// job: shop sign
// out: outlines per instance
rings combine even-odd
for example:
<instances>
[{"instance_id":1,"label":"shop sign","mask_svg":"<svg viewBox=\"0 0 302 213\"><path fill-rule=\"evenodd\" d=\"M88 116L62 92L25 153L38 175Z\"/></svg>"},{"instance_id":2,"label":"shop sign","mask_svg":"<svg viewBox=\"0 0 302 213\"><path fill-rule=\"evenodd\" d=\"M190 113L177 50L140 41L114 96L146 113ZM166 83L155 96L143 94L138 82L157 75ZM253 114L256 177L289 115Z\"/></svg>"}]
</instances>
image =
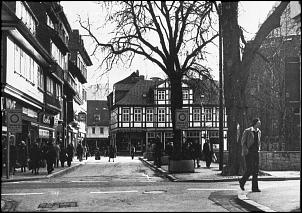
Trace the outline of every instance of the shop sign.
<instances>
[{"instance_id":1,"label":"shop sign","mask_svg":"<svg viewBox=\"0 0 302 213\"><path fill-rule=\"evenodd\" d=\"M8 132L17 133L22 133L22 125L21 110L8 110L7 119L8 117Z\"/></svg>"},{"instance_id":2,"label":"shop sign","mask_svg":"<svg viewBox=\"0 0 302 213\"><path fill-rule=\"evenodd\" d=\"M39 138L49 138L49 130L39 129Z\"/></svg>"},{"instance_id":3,"label":"shop sign","mask_svg":"<svg viewBox=\"0 0 302 213\"><path fill-rule=\"evenodd\" d=\"M54 118L54 128L58 126L58 118L54 117L53 120Z\"/></svg>"},{"instance_id":4,"label":"shop sign","mask_svg":"<svg viewBox=\"0 0 302 213\"><path fill-rule=\"evenodd\" d=\"M188 109L176 109L176 120L175 118L176 122L176 129L187 129L188 127L188 117L189 113Z\"/></svg>"}]
</instances>

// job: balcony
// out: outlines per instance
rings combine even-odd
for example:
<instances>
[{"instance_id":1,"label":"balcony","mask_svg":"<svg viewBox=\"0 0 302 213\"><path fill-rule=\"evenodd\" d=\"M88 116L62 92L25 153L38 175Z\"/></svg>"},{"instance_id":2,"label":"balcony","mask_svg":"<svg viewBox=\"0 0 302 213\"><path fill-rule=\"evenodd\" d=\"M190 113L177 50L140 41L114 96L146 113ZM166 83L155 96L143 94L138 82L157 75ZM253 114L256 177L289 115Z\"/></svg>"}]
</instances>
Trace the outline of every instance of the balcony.
<instances>
[{"instance_id":1,"label":"balcony","mask_svg":"<svg viewBox=\"0 0 302 213\"><path fill-rule=\"evenodd\" d=\"M54 95L50 95L50 94L46 92L44 93L45 101L46 105L52 108L54 108L59 111L61 110L61 106L62 102L56 97Z\"/></svg>"},{"instance_id":2,"label":"balcony","mask_svg":"<svg viewBox=\"0 0 302 213\"><path fill-rule=\"evenodd\" d=\"M71 74L67 71L64 71L64 82L67 82L63 85L66 85L72 93L74 95L78 94L77 93L76 90L76 86L75 81Z\"/></svg>"},{"instance_id":3,"label":"balcony","mask_svg":"<svg viewBox=\"0 0 302 213\"><path fill-rule=\"evenodd\" d=\"M64 55L68 52L69 52L68 46L68 42L67 37L66 37L63 29L60 29L58 24L54 24L54 29L45 24L43 25L42 25L44 29L48 31L51 38L59 49L61 50Z\"/></svg>"},{"instance_id":4,"label":"balcony","mask_svg":"<svg viewBox=\"0 0 302 213\"><path fill-rule=\"evenodd\" d=\"M68 63L69 70L73 75L77 76L78 79L82 84L87 83L87 71L86 69L83 71L78 68L73 62L69 60Z\"/></svg>"},{"instance_id":5,"label":"balcony","mask_svg":"<svg viewBox=\"0 0 302 213\"><path fill-rule=\"evenodd\" d=\"M54 63L51 65L50 72L55 74L59 79L60 77L60 80L64 81L64 70L56 63Z\"/></svg>"}]
</instances>

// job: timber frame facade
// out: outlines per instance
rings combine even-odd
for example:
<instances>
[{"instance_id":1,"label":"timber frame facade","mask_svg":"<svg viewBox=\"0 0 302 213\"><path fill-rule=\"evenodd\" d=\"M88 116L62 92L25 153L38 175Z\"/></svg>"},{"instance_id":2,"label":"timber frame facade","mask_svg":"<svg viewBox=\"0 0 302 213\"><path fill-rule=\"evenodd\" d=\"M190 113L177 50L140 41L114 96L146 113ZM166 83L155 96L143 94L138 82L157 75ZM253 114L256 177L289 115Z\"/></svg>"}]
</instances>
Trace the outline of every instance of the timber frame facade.
<instances>
[{"instance_id":1,"label":"timber frame facade","mask_svg":"<svg viewBox=\"0 0 302 213\"><path fill-rule=\"evenodd\" d=\"M173 133L171 115L171 104L170 99L171 95L169 81L156 78L149 80L145 80L144 76L140 76L138 71L133 73L123 80L114 84L113 91L108 97L108 103L110 111L110 127L109 131L110 143L116 145L119 154L128 154L132 144L136 147L136 151L141 154L149 149L153 141L157 135L159 136L164 148L168 142L173 141ZM219 148L218 140L219 132L219 107L217 96L215 101L208 101L203 98L205 95L200 96L201 93L195 92L187 83L182 83L183 97L183 109L189 109L188 125L188 129L183 130L183 143L188 140L197 141L202 147L207 137L213 144L214 150ZM225 111L224 109L224 126L223 130L224 140L224 149L227 150L227 126Z\"/></svg>"}]
</instances>

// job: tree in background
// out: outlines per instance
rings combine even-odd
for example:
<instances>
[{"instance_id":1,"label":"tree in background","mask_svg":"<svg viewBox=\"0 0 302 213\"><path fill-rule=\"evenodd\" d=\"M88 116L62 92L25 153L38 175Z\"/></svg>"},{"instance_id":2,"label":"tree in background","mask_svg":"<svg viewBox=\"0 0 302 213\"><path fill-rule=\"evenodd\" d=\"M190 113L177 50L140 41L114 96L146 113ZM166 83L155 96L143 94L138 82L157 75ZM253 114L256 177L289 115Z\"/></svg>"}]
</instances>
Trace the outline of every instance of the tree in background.
<instances>
[{"instance_id":1,"label":"tree in background","mask_svg":"<svg viewBox=\"0 0 302 213\"><path fill-rule=\"evenodd\" d=\"M217 8L216 2L193 1L195 2L181 1L150 1L146 2L136 1L112 1L99 3L106 8L107 15L105 26L109 26L113 29L109 41L104 41L104 38L98 36L93 32L89 18L85 21L79 20L80 25L85 29L96 45L93 54L100 48L105 55L102 65L104 65L106 71L111 70L113 66L119 63L131 64L134 57L141 56L157 65L167 76L170 82L171 88L171 103L172 121L175 145L174 149L176 155L180 156L181 150L181 131L175 128L175 109L182 109L182 88L181 83L184 76L192 76L193 73L197 73L202 76L211 79L210 70L203 65L205 58L205 47L212 42L218 35L218 30L214 29L215 17L217 21L217 13L213 13Z\"/></svg>"}]
</instances>

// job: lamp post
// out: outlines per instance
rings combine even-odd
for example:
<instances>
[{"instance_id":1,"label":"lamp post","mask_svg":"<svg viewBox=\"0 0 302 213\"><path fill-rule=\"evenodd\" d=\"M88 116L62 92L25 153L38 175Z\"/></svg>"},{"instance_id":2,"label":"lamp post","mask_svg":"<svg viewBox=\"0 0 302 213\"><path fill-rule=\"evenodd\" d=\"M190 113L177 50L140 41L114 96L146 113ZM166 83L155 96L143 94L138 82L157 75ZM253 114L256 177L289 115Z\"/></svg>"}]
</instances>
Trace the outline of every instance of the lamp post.
<instances>
[{"instance_id":1,"label":"lamp post","mask_svg":"<svg viewBox=\"0 0 302 213\"><path fill-rule=\"evenodd\" d=\"M222 12L221 8L221 4L219 4L218 7L219 27L219 160L219 170L222 170L223 168L223 152L224 148L223 137L223 82L222 61L222 37L221 18L221 12Z\"/></svg>"}]
</instances>

